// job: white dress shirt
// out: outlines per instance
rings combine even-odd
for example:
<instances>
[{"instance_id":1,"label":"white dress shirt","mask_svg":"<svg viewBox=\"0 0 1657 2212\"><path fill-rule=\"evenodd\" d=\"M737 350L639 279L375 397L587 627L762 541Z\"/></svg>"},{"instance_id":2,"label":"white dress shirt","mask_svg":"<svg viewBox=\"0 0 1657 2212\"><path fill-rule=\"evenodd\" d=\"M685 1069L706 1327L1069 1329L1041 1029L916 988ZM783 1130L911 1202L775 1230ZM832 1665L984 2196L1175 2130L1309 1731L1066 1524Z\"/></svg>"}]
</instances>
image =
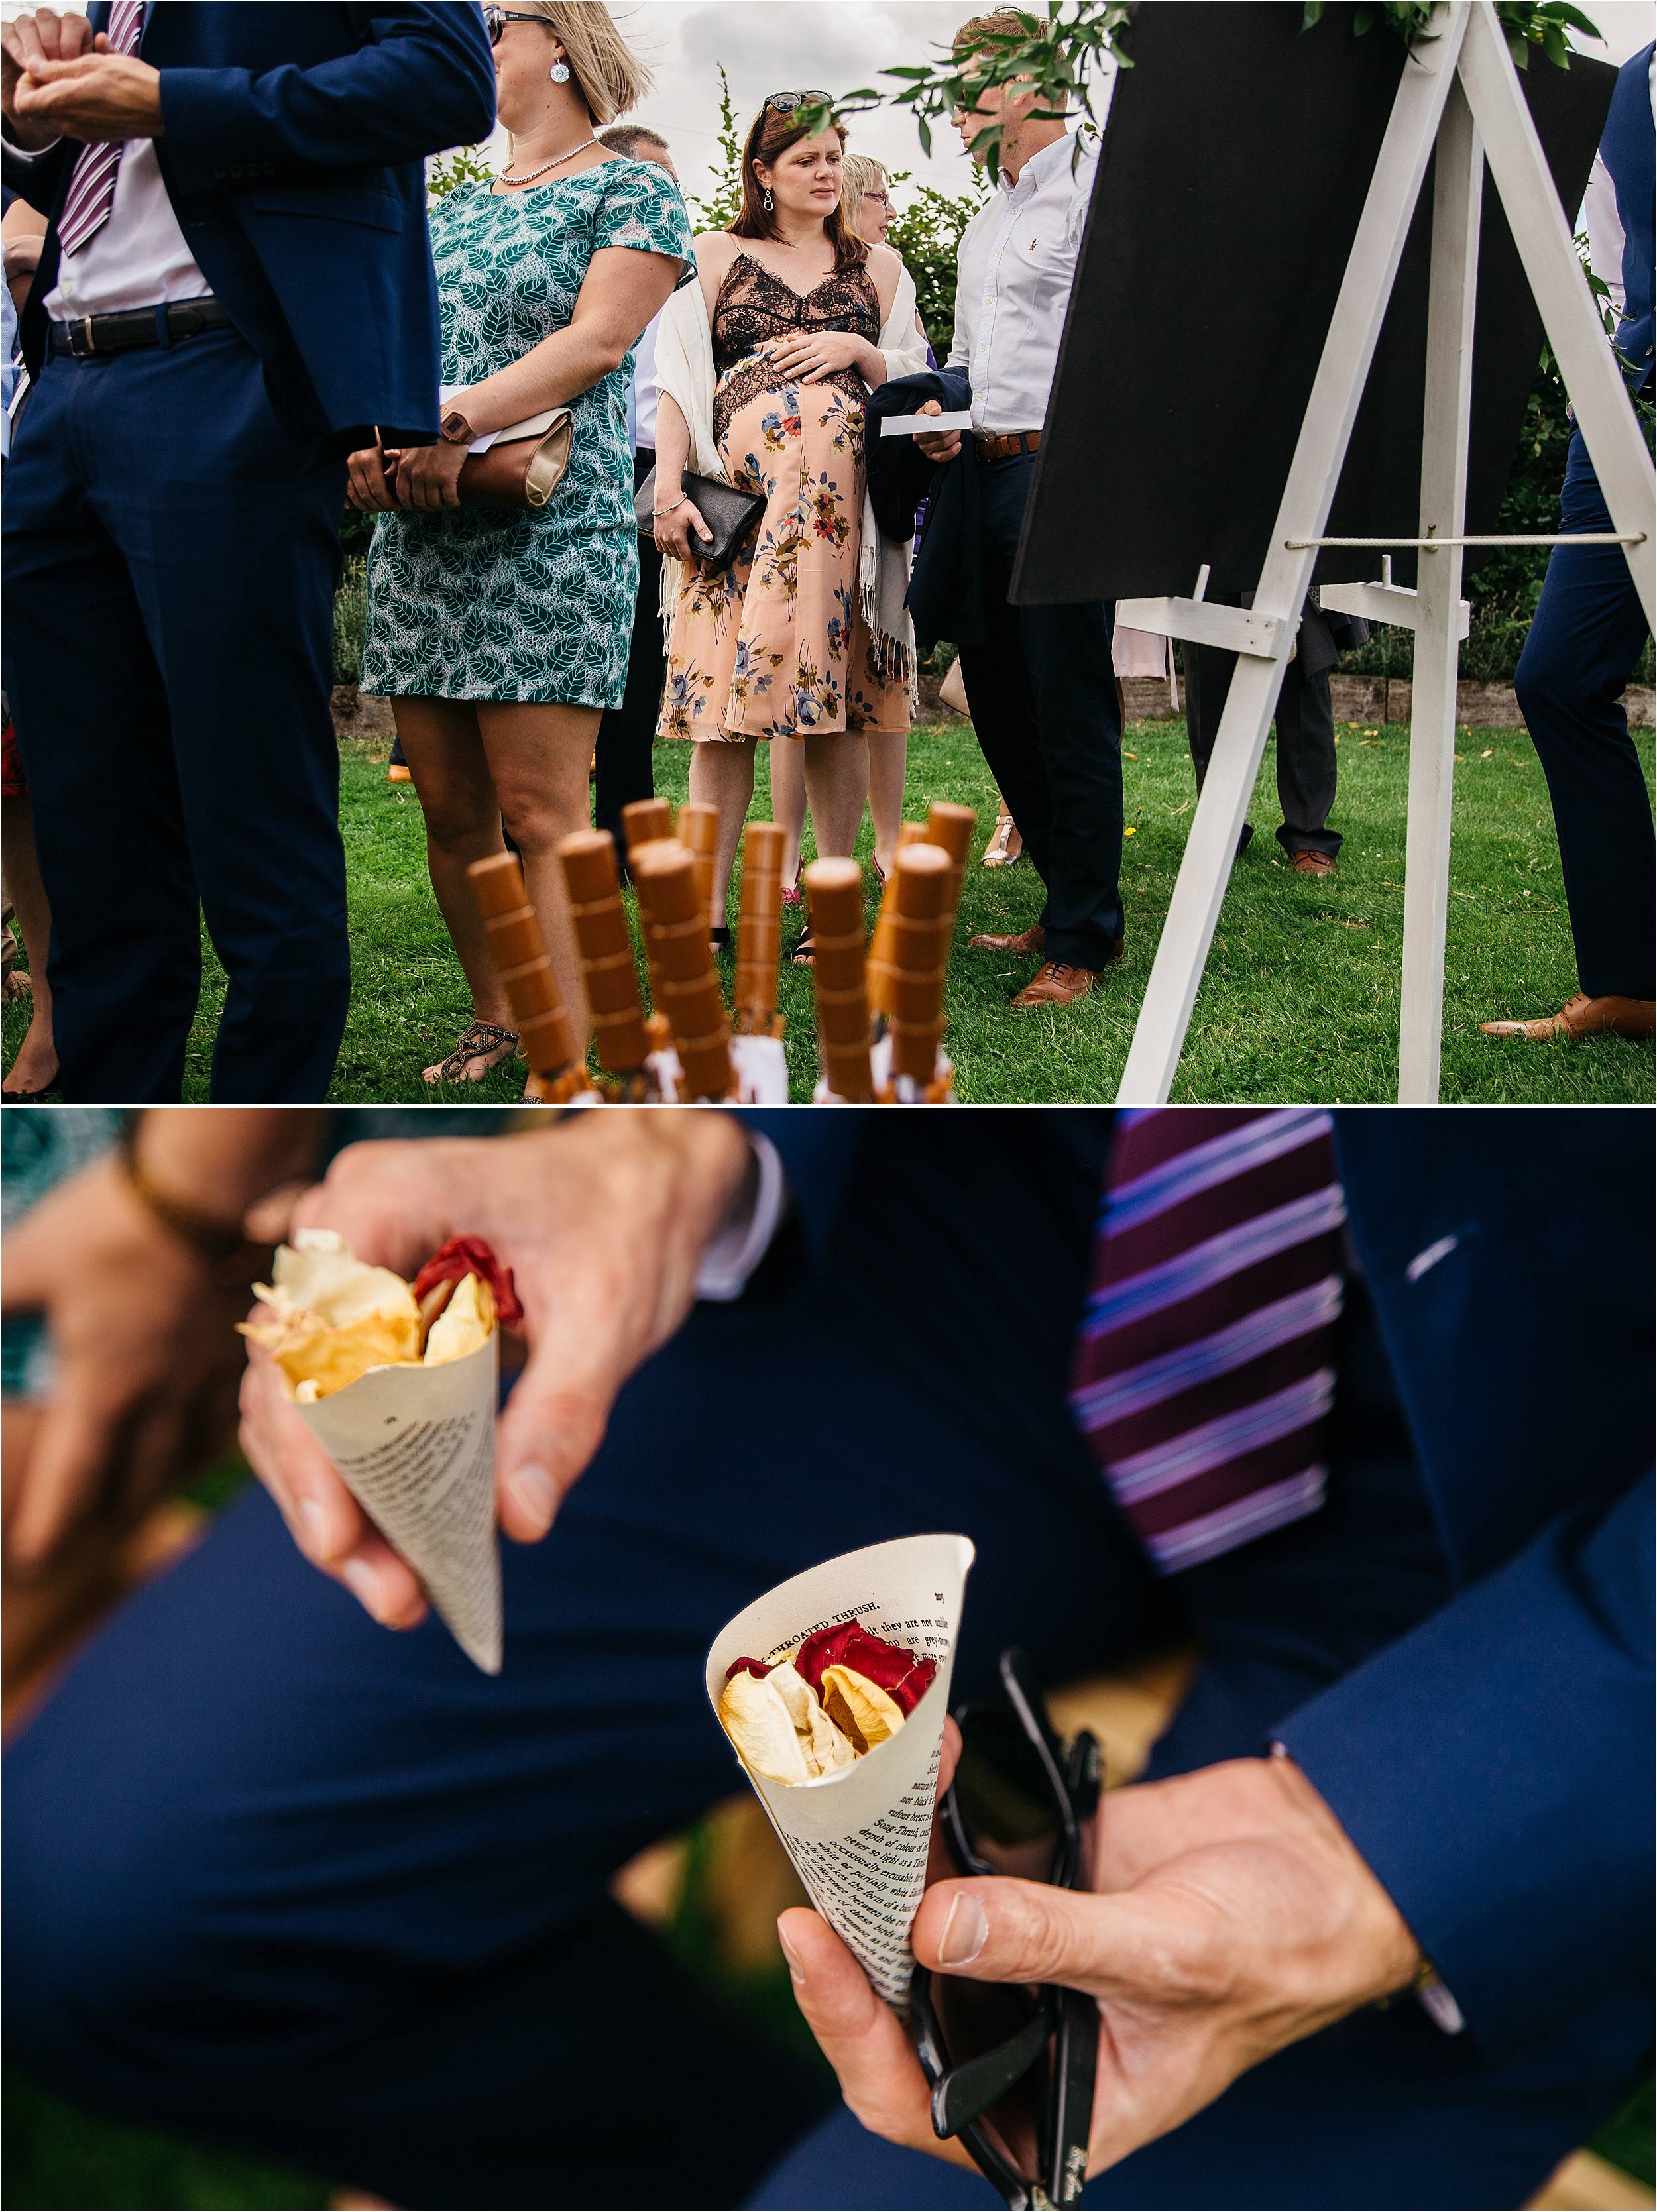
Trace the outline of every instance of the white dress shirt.
<instances>
[{"instance_id":1,"label":"white dress shirt","mask_svg":"<svg viewBox=\"0 0 1657 2212\"><path fill-rule=\"evenodd\" d=\"M211 289L187 247L161 176L153 139L127 140L117 172L113 202L107 222L76 254L61 256L55 283L44 305L50 319L61 321L204 295Z\"/></svg>"},{"instance_id":2,"label":"white dress shirt","mask_svg":"<svg viewBox=\"0 0 1657 2212\"><path fill-rule=\"evenodd\" d=\"M789 1196L787 1180L779 1155L769 1139L750 1127L746 1132L757 1164L758 1176L751 1203L745 1207L740 1203L702 1250L695 1279L695 1295L700 1301L732 1303L741 1296L751 1277L767 1252L783 1219Z\"/></svg>"},{"instance_id":3,"label":"white dress shirt","mask_svg":"<svg viewBox=\"0 0 1657 2212\"><path fill-rule=\"evenodd\" d=\"M658 311L634 345L632 377L629 394L629 430L634 451L654 451L658 394L655 374L655 349L661 311Z\"/></svg>"},{"instance_id":4,"label":"white dress shirt","mask_svg":"<svg viewBox=\"0 0 1657 2212\"><path fill-rule=\"evenodd\" d=\"M1045 420L1098 159L1098 138L1090 133L1080 143L1070 134L1044 149L1026 163L1014 185L1003 174L992 198L967 224L959 245L954 338L947 366L970 372L973 429L1001 434L1039 428Z\"/></svg>"}]
</instances>

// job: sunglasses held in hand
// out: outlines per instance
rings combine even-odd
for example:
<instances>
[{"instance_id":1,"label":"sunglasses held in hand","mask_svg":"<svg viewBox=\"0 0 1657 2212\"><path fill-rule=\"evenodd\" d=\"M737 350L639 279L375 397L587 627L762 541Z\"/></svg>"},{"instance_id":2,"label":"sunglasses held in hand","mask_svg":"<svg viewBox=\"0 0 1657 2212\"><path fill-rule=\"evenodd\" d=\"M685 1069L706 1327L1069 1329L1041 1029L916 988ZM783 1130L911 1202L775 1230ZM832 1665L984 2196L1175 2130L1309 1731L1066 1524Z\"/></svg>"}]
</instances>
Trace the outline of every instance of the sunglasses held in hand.
<instances>
[{"instance_id":1,"label":"sunglasses held in hand","mask_svg":"<svg viewBox=\"0 0 1657 2212\"><path fill-rule=\"evenodd\" d=\"M958 2138L1012 2212L1074 2205L1084 2184L1098 2050L1099 2014L1093 1998L1063 1987L986 1984L917 1968L911 1995L911 2028L931 2093L932 2123L940 2138ZM1103 1783L1103 1760L1095 1737L1083 1730L1066 1747L1053 1735L1024 1654L1008 1650L999 1661L1004 1700L962 1705L955 1715L962 1734L962 1756L941 1809L948 1847L962 1875L1014 1876L1085 1891L1092 1886L1092 1825Z\"/></svg>"}]
</instances>

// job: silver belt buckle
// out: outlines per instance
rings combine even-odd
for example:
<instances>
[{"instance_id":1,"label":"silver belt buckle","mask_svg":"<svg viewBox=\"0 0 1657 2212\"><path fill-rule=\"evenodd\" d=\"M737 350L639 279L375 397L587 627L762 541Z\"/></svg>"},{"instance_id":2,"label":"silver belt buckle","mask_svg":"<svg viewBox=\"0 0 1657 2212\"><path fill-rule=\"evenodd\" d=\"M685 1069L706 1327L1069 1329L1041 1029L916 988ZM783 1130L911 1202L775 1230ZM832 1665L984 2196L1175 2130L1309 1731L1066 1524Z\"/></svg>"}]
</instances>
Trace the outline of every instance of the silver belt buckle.
<instances>
[{"instance_id":1,"label":"silver belt buckle","mask_svg":"<svg viewBox=\"0 0 1657 2212\"><path fill-rule=\"evenodd\" d=\"M70 349L72 356L82 358L93 355L96 349L93 334L93 317L88 315L70 323ZM77 343L77 333L83 335L84 343Z\"/></svg>"}]
</instances>

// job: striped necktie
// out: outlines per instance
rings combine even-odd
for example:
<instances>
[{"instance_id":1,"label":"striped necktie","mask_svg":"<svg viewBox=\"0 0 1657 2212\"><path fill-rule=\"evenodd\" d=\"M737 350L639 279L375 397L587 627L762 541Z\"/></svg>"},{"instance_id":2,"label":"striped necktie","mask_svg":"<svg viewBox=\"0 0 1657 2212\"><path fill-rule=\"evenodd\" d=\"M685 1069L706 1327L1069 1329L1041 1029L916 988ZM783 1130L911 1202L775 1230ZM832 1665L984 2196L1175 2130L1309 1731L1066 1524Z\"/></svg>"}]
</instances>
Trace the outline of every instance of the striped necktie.
<instances>
[{"instance_id":1,"label":"striped necktie","mask_svg":"<svg viewBox=\"0 0 1657 2212\"><path fill-rule=\"evenodd\" d=\"M1323 1429L1334 1393L1331 1339L1344 1297L1341 1236L1346 1212L1325 1110L1151 1109L1121 1117L1099 1219L1089 1291L1074 1362L1070 1397L1076 1419L1113 1494L1159 1572L1176 1573L1316 1510L1324 1498Z\"/></svg>"},{"instance_id":2,"label":"striped necktie","mask_svg":"<svg viewBox=\"0 0 1657 2212\"><path fill-rule=\"evenodd\" d=\"M59 248L65 257L79 251L105 226L113 207L119 167L126 141L85 145L76 159L58 223ZM129 56L137 51L143 15L143 0L114 0L107 32L113 52Z\"/></svg>"}]
</instances>

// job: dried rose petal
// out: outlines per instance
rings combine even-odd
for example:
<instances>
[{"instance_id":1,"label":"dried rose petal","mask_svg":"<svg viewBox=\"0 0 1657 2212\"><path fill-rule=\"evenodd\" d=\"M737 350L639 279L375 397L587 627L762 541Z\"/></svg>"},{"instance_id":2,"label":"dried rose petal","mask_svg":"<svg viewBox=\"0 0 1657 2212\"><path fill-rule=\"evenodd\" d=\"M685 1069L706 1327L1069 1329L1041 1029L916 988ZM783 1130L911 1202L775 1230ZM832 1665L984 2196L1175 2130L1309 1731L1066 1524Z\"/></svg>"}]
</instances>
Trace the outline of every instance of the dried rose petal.
<instances>
[{"instance_id":1,"label":"dried rose petal","mask_svg":"<svg viewBox=\"0 0 1657 2212\"><path fill-rule=\"evenodd\" d=\"M837 1665L850 1668L886 1692L906 1717L912 1711L936 1674L936 1662L878 1638L855 1621L818 1631L807 1637L792 1656L795 1669L820 1693L825 1669Z\"/></svg>"},{"instance_id":2,"label":"dried rose petal","mask_svg":"<svg viewBox=\"0 0 1657 2212\"><path fill-rule=\"evenodd\" d=\"M758 1679L762 1679L772 1670L771 1663L745 1656L734 1661L728 1669L726 1680L729 1681L740 1672L746 1671Z\"/></svg>"},{"instance_id":3,"label":"dried rose petal","mask_svg":"<svg viewBox=\"0 0 1657 2212\"><path fill-rule=\"evenodd\" d=\"M413 1283L413 1292L417 1302L436 1285L472 1273L483 1278L494 1294L500 1325L512 1327L523 1318L510 1268L503 1267L486 1242L476 1237L464 1236L450 1238L423 1266Z\"/></svg>"}]
</instances>

